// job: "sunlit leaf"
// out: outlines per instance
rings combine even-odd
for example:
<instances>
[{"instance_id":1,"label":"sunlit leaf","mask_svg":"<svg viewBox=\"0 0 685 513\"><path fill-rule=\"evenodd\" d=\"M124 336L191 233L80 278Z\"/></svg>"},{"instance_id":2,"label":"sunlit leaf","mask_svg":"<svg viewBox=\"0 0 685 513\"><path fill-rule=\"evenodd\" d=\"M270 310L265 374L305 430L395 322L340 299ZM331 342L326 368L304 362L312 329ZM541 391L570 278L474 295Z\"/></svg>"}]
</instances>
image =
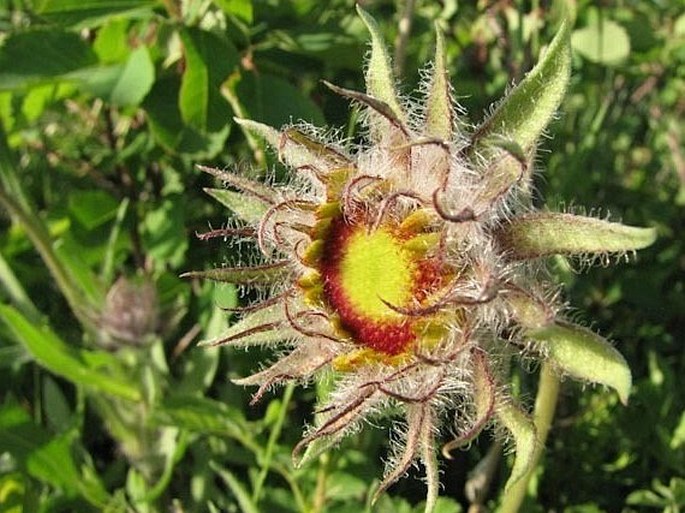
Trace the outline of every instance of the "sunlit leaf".
<instances>
[{"instance_id":1,"label":"sunlit leaf","mask_svg":"<svg viewBox=\"0 0 685 513\"><path fill-rule=\"evenodd\" d=\"M100 27L93 43L93 48L98 56L100 62L108 64L124 62L131 53L131 48L128 42L128 32L131 21L124 17L118 17L110 20L104 26Z\"/></svg>"},{"instance_id":2,"label":"sunlit leaf","mask_svg":"<svg viewBox=\"0 0 685 513\"><path fill-rule=\"evenodd\" d=\"M601 20L597 19L585 27L575 30L570 38L574 50L590 61L607 65L615 64L627 58L630 53L630 40L627 31L619 24L611 20Z\"/></svg>"},{"instance_id":3,"label":"sunlit leaf","mask_svg":"<svg viewBox=\"0 0 685 513\"><path fill-rule=\"evenodd\" d=\"M0 318L7 326L12 334L27 350L39 364L48 370L76 384L84 386L92 390L117 396L134 401L141 400L140 392L134 384L115 375L106 373L87 364L87 356L100 356L99 361L112 361L112 357L106 353L99 354L95 351L77 350L68 346L47 326L37 327L11 306L0 305Z\"/></svg>"},{"instance_id":4,"label":"sunlit leaf","mask_svg":"<svg viewBox=\"0 0 685 513\"><path fill-rule=\"evenodd\" d=\"M120 106L137 106L149 92L154 81L155 76L154 67L148 50L145 46L141 46L130 54L118 79L114 85L108 98L111 103Z\"/></svg>"},{"instance_id":5,"label":"sunlit leaf","mask_svg":"<svg viewBox=\"0 0 685 513\"><path fill-rule=\"evenodd\" d=\"M238 61L237 51L229 41L207 31L196 28L188 27L180 32L185 52L185 67L178 99L182 119L188 124L201 131L216 132L231 122L231 112L220 92L221 85L234 68Z\"/></svg>"},{"instance_id":6,"label":"sunlit leaf","mask_svg":"<svg viewBox=\"0 0 685 513\"><path fill-rule=\"evenodd\" d=\"M246 315L227 330L213 339L202 341L200 345L209 346L222 345L226 344L236 347L245 347L253 345L266 345L282 341L293 334L294 330L287 325L283 304L276 304L246 314Z\"/></svg>"},{"instance_id":7,"label":"sunlit leaf","mask_svg":"<svg viewBox=\"0 0 685 513\"><path fill-rule=\"evenodd\" d=\"M226 13L237 17L247 23L252 23L253 19L253 11L252 0L213 0L215 4L219 6Z\"/></svg>"},{"instance_id":8,"label":"sunlit leaf","mask_svg":"<svg viewBox=\"0 0 685 513\"><path fill-rule=\"evenodd\" d=\"M446 141L452 140L454 119L453 106L450 87L449 75L446 62L444 37L436 26L436 47L434 61L434 67L431 82L425 122L425 129L426 135L440 138Z\"/></svg>"}]
</instances>

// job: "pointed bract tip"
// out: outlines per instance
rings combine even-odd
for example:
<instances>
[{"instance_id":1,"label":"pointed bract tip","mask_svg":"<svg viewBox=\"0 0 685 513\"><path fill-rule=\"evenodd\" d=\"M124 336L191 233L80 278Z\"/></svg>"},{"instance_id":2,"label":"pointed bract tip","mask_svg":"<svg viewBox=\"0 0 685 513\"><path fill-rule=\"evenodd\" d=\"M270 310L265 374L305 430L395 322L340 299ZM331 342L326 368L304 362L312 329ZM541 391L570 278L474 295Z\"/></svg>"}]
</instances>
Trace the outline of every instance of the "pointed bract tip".
<instances>
[{"instance_id":1,"label":"pointed bract tip","mask_svg":"<svg viewBox=\"0 0 685 513\"><path fill-rule=\"evenodd\" d=\"M358 14L362 19L367 26L370 24L376 27L376 23L372 16L365 10L361 7L360 3L357 2L355 5L355 8Z\"/></svg>"}]
</instances>

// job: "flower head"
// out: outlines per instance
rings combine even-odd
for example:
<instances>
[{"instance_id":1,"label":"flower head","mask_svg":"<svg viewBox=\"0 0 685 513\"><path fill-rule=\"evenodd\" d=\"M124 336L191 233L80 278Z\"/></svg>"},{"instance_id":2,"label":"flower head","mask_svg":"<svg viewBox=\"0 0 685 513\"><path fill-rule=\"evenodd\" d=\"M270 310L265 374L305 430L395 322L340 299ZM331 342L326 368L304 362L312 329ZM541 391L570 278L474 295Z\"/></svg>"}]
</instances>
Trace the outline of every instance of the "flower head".
<instances>
[{"instance_id":1,"label":"flower head","mask_svg":"<svg viewBox=\"0 0 685 513\"><path fill-rule=\"evenodd\" d=\"M288 185L266 185L229 172L203 168L227 184L231 190L208 190L244 221L244 226L219 233L255 240L263 259L258 265L214 269L189 275L254 286L269 291L265 298L245 308L242 318L220 337L206 344L244 347L258 344L286 348L285 355L259 373L236 382L258 386L255 401L273 386L290 380L307 381L331 370L335 378L333 389L318 409L317 420L294 451L296 459L311 459L361 427L366 418L399 411L405 422L395 422L394 451L379 493L400 477L417 458L426 468L430 504L437 494L437 437L445 425L455 436L445 447L446 452L474 438L486 425L495 422L511 432L518 453L511 480L516 480L525 471L536 443L532 424L507 393L504 365L513 349L553 360L560 373L614 387L625 402L630 385L630 373L621 355L596 334L562 320L555 287L549 283L541 262L547 255L604 255L631 251L652 243L653 231L575 215L534 210L531 200L532 163L536 141L562 100L570 70L569 29L564 22L540 62L475 131L467 133L456 120L457 108L452 99L441 37L437 38L435 60L422 87L424 100L418 107L398 95L384 43L372 17L359 10L372 36L364 93L326 85L364 110L367 142L354 150L320 136L318 130L303 124L277 130L252 121L237 120L246 129L264 138L293 173Z\"/></svg>"}]
</instances>

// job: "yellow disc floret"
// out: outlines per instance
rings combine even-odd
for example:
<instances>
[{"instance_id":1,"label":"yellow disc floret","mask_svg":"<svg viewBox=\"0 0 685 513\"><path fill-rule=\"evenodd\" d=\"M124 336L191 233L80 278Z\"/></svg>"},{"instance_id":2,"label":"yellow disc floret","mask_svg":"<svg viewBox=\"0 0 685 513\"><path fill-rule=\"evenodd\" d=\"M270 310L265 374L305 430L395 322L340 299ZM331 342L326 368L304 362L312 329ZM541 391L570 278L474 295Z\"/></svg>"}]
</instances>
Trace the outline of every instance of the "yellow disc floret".
<instances>
[{"instance_id":1,"label":"yellow disc floret","mask_svg":"<svg viewBox=\"0 0 685 513\"><path fill-rule=\"evenodd\" d=\"M358 228L347 238L339 265L339 276L341 288L352 308L366 317L379 321L396 320L400 315L386 305L406 305L411 299L414 286L414 263L409 252L403 249L399 240L388 229L379 229L369 234L364 226Z\"/></svg>"}]
</instances>

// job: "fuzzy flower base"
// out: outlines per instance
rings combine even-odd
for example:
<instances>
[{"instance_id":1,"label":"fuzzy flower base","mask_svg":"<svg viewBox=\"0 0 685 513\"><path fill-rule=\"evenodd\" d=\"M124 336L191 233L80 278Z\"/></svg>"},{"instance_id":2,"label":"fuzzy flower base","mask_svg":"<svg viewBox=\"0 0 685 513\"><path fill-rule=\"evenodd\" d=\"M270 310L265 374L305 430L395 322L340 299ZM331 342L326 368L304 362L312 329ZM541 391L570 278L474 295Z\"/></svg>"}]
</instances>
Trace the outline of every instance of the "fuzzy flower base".
<instances>
[{"instance_id":1,"label":"fuzzy flower base","mask_svg":"<svg viewBox=\"0 0 685 513\"><path fill-rule=\"evenodd\" d=\"M562 319L556 289L544 271L544 258L553 255L593 257L630 252L652 243L654 231L570 214L534 210L531 200L532 164L536 142L562 100L570 72L569 28L564 22L539 63L476 130L467 134L457 123L441 38L437 37L435 59L421 88L425 100L418 106L397 95L389 57L375 21L360 8L359 13L372 35L371 51L366 71L366 93L327 86L363 108L368 143L352 150L339 143L318 137L319 131L307 125L289 126L280 131L252 121L237 120L243 128L266 140L293 174L289 185L266 185L229 172L203 167L231 188L208 190L244 222L244 227L216 232L254 240L263 258L259 265L187 273L193 276L257 287L269 292L262 300L243 309L243 317L210 345L279 347L284 356L257 373L236 383L258 386L255 401L273 386L292 380L304 382L333 373L333 386L317 410L316 421L293 451L297 463L312 459L363 427L365 419L401 414L403 421L392 419L392 453L376 497L402 476L417 459L425 466L428 487L427 510L433 509L439 486L437 455L442 431L452 434L444 453L468 443L491 423L510 433L517 453L509 484L526 473L536 449L536 434L530 419L508 394L506 384L510 356L525 351L526 357L552 361L560 374L612 387L625 403L631 384L630 372L620 354L600 336Z\"/></svg>"}]
</instances>

